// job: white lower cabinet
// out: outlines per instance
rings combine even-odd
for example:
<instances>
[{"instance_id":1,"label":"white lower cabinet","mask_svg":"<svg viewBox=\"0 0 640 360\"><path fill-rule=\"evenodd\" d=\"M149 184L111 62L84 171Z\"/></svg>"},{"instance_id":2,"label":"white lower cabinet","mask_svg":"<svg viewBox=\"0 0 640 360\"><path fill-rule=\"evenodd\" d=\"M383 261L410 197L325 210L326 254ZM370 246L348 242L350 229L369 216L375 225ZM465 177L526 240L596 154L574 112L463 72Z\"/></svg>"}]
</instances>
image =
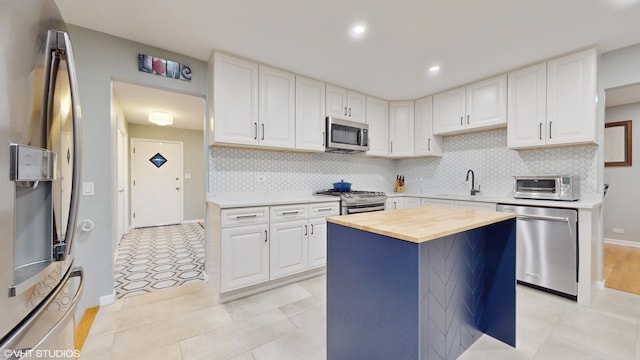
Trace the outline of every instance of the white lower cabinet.
<instances>
[{"instance_id":1,"label":"white lower cabinet","mask_svg":"<svg viewBox=\"0 0 640 360\"><path fill-rule=\"evenodd\" d=\"M492 203L473 201L463 201L443 199L429 198L422 198L421 203L423 206L428 205L451 207L473 209L491 210L494 211L496 210L496 203Z\"/></svg>"},{"instance_id":2,"label":"white lower cabinet","mask_svg":"<svg viewBox=\"0 0 640 360\"><path fill-rule=\"evenodd\" d=\"M220 264L221 292L226 292L277 279L326 265L327 216L339 215L340 203L336 201L319 203L225 209L220 211Z\"/></svg>"},{"instance_id":3,"label":"white lower cabinet","mask_svg":"<svg viewBox=\"0 0 640 360\"><path fill-rule=\"evenodd\" d=\"M411 208L420 207L421 205L421 200L420 198L412 197L404 197L403 202L403 208Z\"/></svg>"},{"instance_id":4,"label":"white lower cabinet","mask_svg":"<svg viewBox=\"0 0 640 360\"><path fill-rule=\"evenodd\" d=\"M270 279L275 279L302 271L308 269L308 237L309 227L308 220L295 220L277 223L272 223L270 226L271 239L269 248L270 258Z\"/></svg>"},{"instance_id":5,"label":"white lower cabinet","mask_svg":"<svg viewBox=\"0 0 640 360\"><path fill-rule=\"evenodd\" d=\"M455 201L455 207L460 208L474 209L483 210L488 210L495 211L496 209L496 203L479 202L475 201Z\"/></svg>"},{"instance_id":6,"label":"white lower cabinet","mask_svg":"<svg viewBox=\"0 0 640 360\"><path fill-rule=\"evenodd\" d=\"M324 217L320 218L309 219L309 222L308 251L309 268L314 268L326 265L327 247L327 224L326 219Z\"/></svg>"},{"instance_id":7,"label":"white lower cabinet","mask_svg":"<svg viewBox=\"0 0 640 360\"><path fill-rule=\"evenodd\" d=\"M221 258L221 290L224 292L259 283L269 280L269 250L268 233L269 225L265 223L256 225L242 226L227 228L223 228L221 232L221 252L223 255Z\"/></svg>"},{"instance_id":8,"label":"white lower cabinet","mask_svg":"<svg viewBox=\"0 0 640 360\"><path fill-rule=\"evenodd\" d=\"M385 210L392 210L401 209L403 206L403 197L388 197L385 203Z\"/></svg>"},{"instance_id":9,"label":"white lower cabinet","mask_svg":"<svg viewBox=\"0 0 640 360\"><path fill-rule=\"evenodd\" d=\"M454 201L453 200L439 199L426 198L422 198L421 200L421 204L422 206L429 205L441 206L450 207L454 207L455 205Z\"/></svg>"}]
</instances>

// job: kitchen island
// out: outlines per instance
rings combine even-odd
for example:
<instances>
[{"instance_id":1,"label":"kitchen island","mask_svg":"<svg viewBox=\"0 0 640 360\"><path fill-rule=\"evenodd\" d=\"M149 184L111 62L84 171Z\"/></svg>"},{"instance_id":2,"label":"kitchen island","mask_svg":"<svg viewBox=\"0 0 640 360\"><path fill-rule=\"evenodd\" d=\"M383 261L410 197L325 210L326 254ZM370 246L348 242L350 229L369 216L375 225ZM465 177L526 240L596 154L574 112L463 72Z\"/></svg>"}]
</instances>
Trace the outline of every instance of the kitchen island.
<instances>
[{"instance_id":1,"label":"kitchen island","mask_svg":"<svg viewBox=\"0 0 640 360\"><path fill-rule=\"evenodd\" d=\"M328 218L327 281L327 359L455 359L484 333L515 347L515 296L516 226L515 215L491 211L429 206L424 207L332 217Z\"/></svg>"}]
</instances>

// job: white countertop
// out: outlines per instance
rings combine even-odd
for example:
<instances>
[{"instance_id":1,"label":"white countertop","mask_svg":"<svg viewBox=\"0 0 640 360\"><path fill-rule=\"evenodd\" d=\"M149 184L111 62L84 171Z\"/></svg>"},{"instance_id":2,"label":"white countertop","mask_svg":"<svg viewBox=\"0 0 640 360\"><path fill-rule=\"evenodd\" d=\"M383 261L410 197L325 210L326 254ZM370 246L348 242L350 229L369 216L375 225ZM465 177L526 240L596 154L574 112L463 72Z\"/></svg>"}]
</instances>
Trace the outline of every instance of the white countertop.
<instances>
[{"instance_id":1,"label":"white countertop","mask_svg":"<svg viewBox=\"0 0 640 360\"><path fill-rule=\"evenodd\" d=\"M499 203L529 206L537 206L582 209L590 209L602 205L602 197L597 194L589 194L582 196L582 198L576 201L562 201L546 200L524 199L517 199L509 194L479 194L472 196L468 194L454 194L432 193L415 193L409 192L401 193L390 192L386 193L388 197L410 197L427 198L462 201L471 201L482 202Z\"/></svg>"},{"instance_id":2,"label":"white countertop","mask_svg":"<svg viewBox=\"0 0 640 360\"><path fill-rule=\"evenodd\" d=\"M310 191L288 191L284 192L241 192L219 193L215 194L211 193L207 195L207 201L215 204L221 208L235 208L242 207L265 206L304 203L336 202L340 200L338 196L315 195Z\"/></svg>"},{"instance_id":3,"label":"white countertop","mask_svg":"<svg viewBox=\"0 0 640 360\"><path fill-rule=\"evenodd\" d=\"M232 208L258 206L266 206L290 204L340 201L338 196L313 195L313 191L281 191L279 192L237 192L208 194L207 201L215 204L221 208ZM422 193L408 192L402 193L386 192L388 197L410 197L465 201L487 202L529 206L538 206L581 209L590 209L602 205L602 197L597 194L587 194L577 201L559 201L524 199L515 199L509 194L480 194L472 196L467 194L446 194L438 192L434 193L426 192Z\"/></svg>"}]
</instances>

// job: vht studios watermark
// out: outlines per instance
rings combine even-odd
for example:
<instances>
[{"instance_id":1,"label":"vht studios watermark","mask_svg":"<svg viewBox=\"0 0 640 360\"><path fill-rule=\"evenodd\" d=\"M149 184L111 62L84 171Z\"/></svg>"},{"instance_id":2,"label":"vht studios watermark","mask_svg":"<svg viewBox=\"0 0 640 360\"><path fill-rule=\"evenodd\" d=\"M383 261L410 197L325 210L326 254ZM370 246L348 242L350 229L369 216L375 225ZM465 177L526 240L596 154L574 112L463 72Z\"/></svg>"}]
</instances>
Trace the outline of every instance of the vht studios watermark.
<instances>
[{"instance_id":1,"label":"vht studios watermark","mask_svg":"<svg viewBox=\"0 0 640 360\"><path fill-rule=\"evenodd\" d=\"M54 350L44 349L16 350L6 349L2 351L3 359L10 359L17 358L19 359L25 357L29 358L60 359L70 359L77 358L81 355L79 350Z\"/></svg>"}]
</instances>

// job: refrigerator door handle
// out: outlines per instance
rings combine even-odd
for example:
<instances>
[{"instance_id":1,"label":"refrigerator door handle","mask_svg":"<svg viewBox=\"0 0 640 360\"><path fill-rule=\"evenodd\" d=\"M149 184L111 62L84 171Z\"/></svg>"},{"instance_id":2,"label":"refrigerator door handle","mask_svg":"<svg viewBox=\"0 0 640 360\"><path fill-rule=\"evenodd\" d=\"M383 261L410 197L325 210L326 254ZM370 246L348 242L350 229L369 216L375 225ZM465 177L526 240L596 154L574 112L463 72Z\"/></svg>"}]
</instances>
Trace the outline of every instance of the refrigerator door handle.
<instances>
[{"instance_id":1,"label":"refrigerator door handle","mask_svg":"<svg viewBox=\"0 0 640 360\"><path fill-rule=\"evenodd\" d=\"M53 107L52 102L54 97L55 85L55 79L60 59L64 59L66 64L70 90L71 110L73 134L73 162L71 186L71 190L68 219L65 234L64 243L61 244L64 250L60 252L56 252L57 256L56 260L62 261L67 259L71 253L77 220L81 166L82 159L81 124L80 104L79 102L76 69L73 52L69 36L67 32L55 30L49 30L47 44L48 48L47 57L47 64L51 64L49 70L49 80L46 86L45 100L47 98L47 112L46 116L50 116Z\"/></svg>"},{"instance_id":2,"label":"refrigerator door handle","mask_svg":"<svg viewBox=\"0 0 640 360\"><path fill-rule=\"evenodd\" d=\"M80 192L79 188L80 184L80 180L82 157L82 141L80 104L78 96L78 90L76 69L73 52L68 32L60 32L63 34L70 89L72 113L73 127L74 164L72 176L72 186L69 215L65 238L66 244L66 257L68 257L71 253L77 220L78 206ZM80 276L82 276L82 269L80 268Z\"/></svg>"},{"instance_id":3,"label":"refrigerator door handle","mask_svg":"<svg viewBox=\"0 0 640 360\"><path fill-rule=\"evenodd\" d=\"M61 326L66 324L70 316L73 316L78 305L78 301L82 294L85 281L83 268L79 266L68 270L61 282L57 286L42 303L38 305L35 312L24 321L13 331L12 335L3 342L0 346L0 354L3 354L14 349L18 348L25 351L36 348L44 342L49 336L57 331ZM39 319L49 307L53 301L62 291L71 277L80 277L80 282L77 291L65 312L49 329L45 335L35 344L29 348L18 346L20 342L29 330Z\"/></svg>"}]
</instances>

